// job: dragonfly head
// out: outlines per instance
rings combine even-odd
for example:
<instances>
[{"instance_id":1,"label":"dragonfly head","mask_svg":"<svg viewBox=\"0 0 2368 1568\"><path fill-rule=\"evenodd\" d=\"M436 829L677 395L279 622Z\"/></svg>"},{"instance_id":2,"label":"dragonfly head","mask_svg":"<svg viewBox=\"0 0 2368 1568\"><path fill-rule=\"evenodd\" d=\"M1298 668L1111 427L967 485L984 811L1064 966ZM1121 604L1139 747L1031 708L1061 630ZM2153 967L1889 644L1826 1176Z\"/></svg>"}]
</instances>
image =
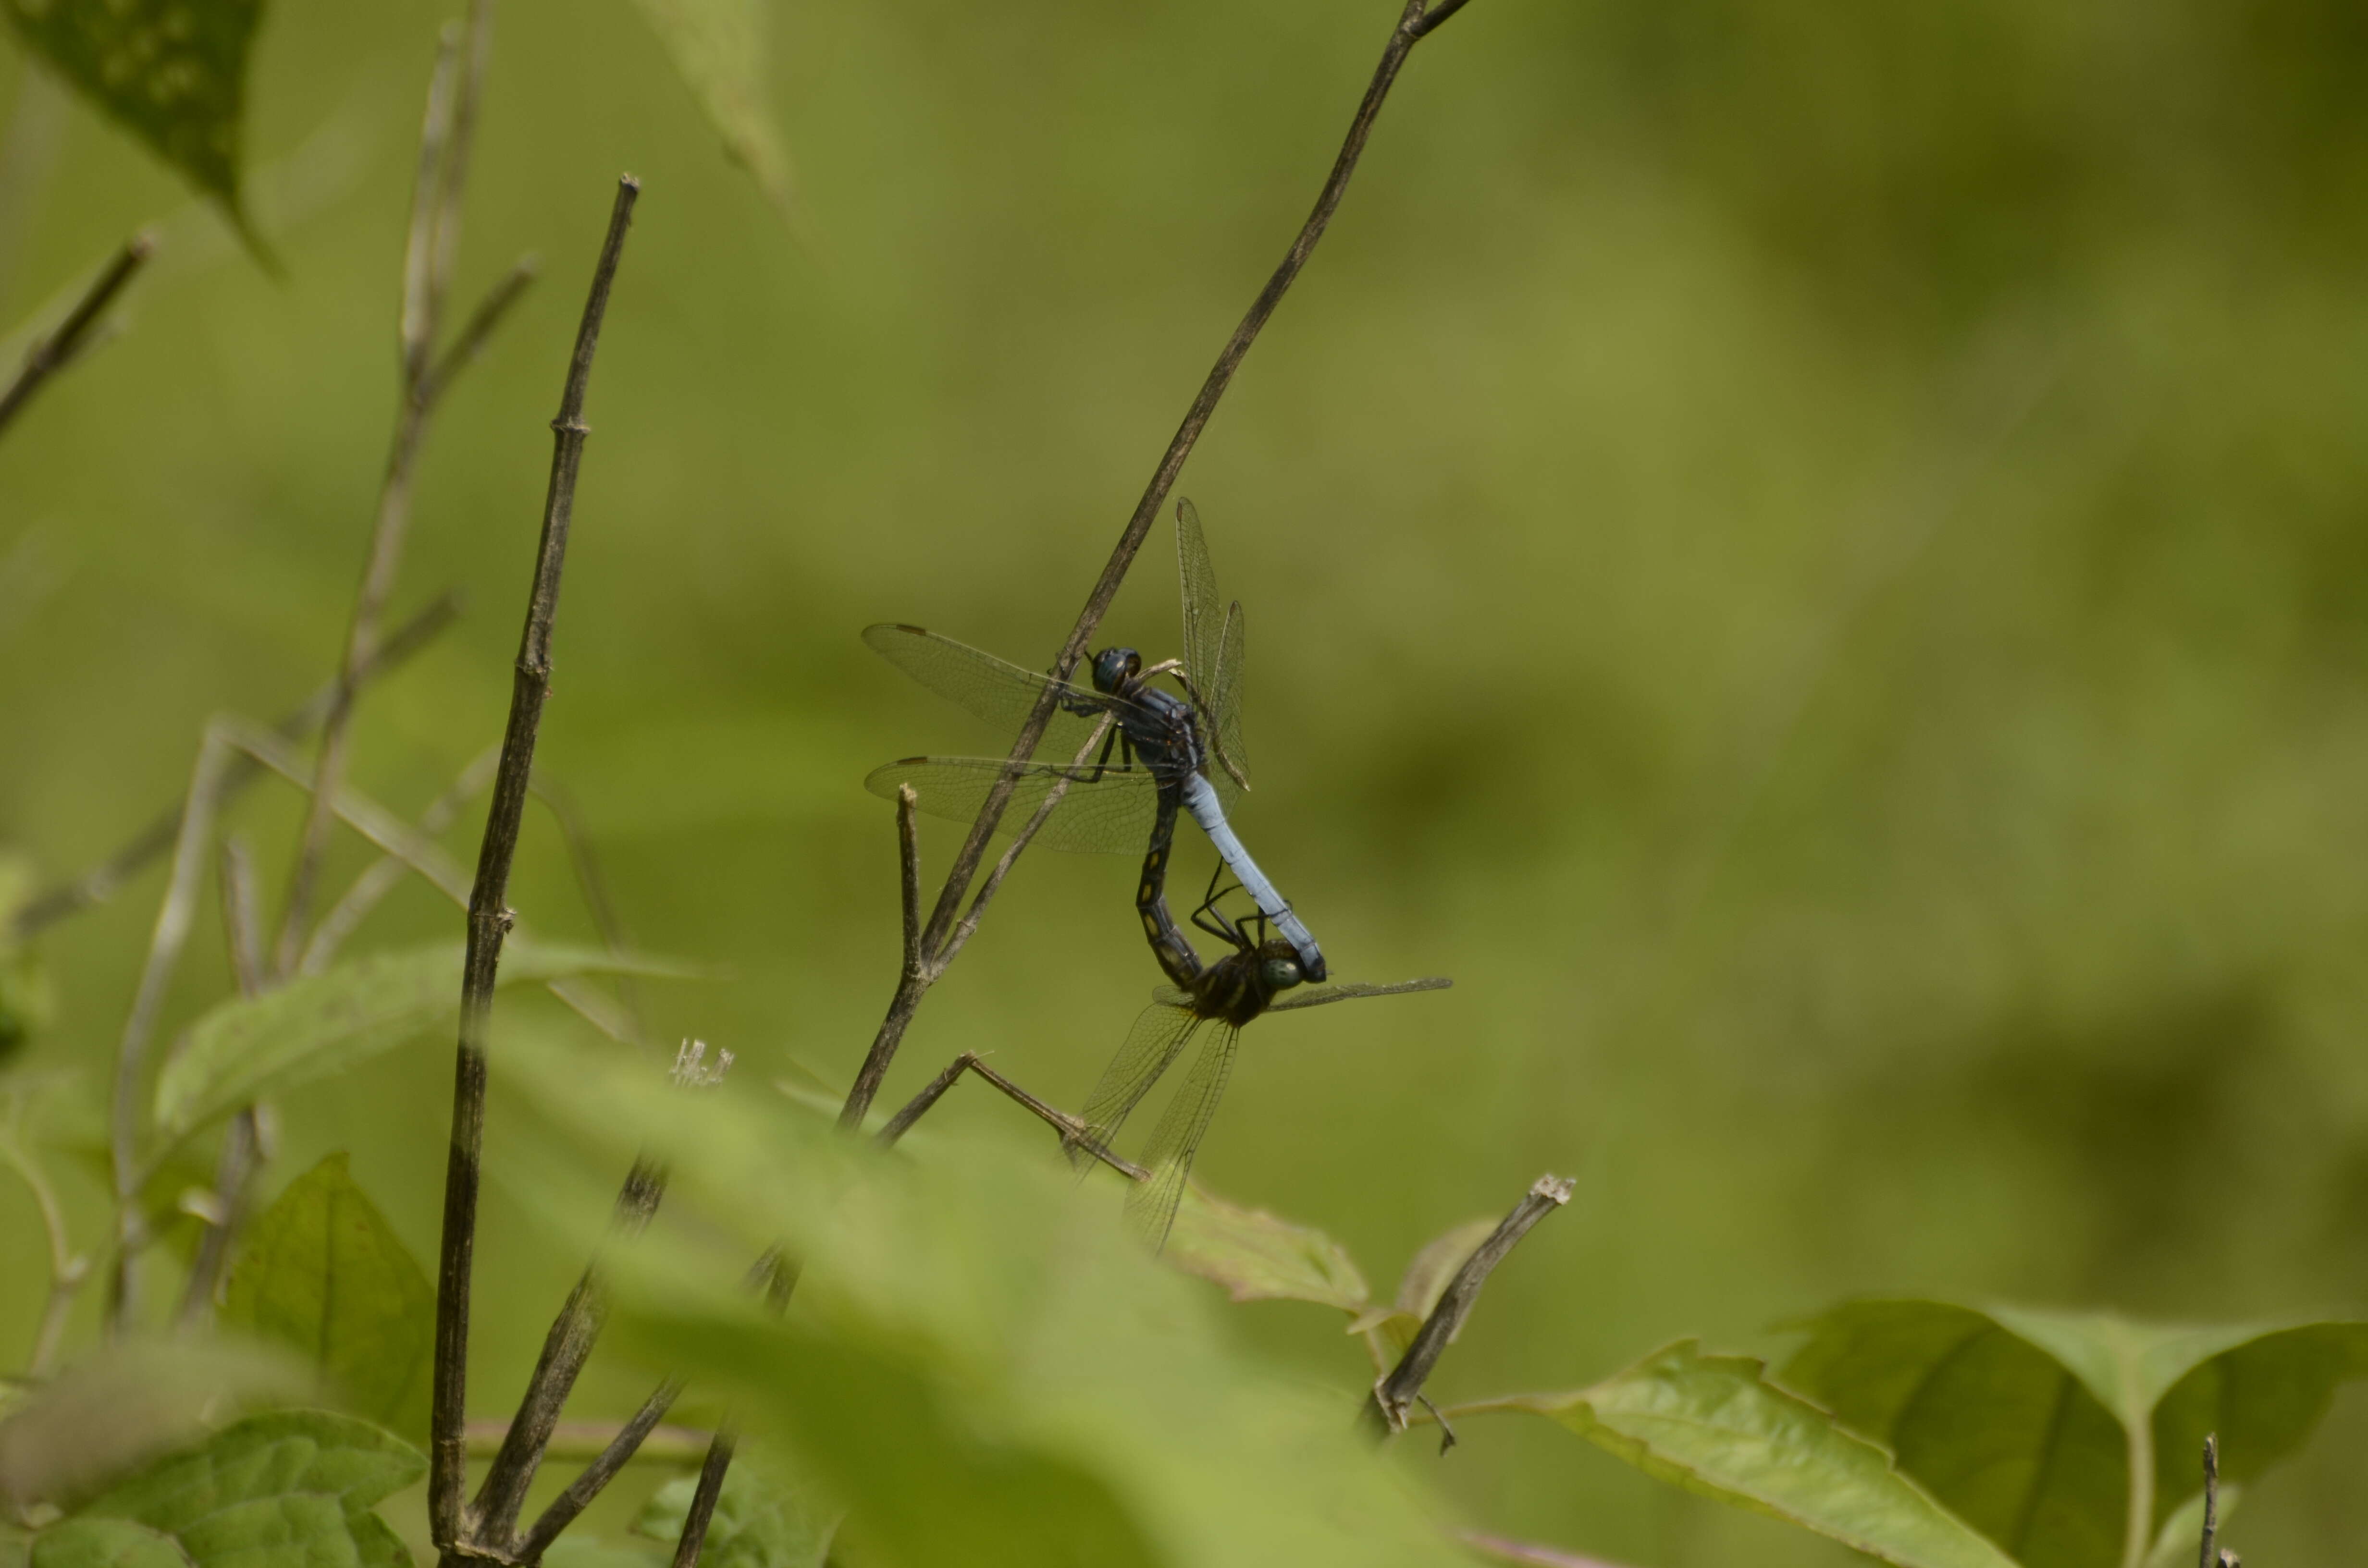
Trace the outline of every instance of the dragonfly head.
<instances>
[{"instance_id":1,"label":"dragonfly head","mask_svg":"<svg viewBox=\"0 0 2368 1568\"><path fill-rule=\"evenodd\" d=\"M1103 650L1094 656L1091 679L1096 690L1105 694L1115 694L1138 675L1142 667L1142 660L1138 652L1131 648L1113 646Z\"/></svg>"}]
</instances>

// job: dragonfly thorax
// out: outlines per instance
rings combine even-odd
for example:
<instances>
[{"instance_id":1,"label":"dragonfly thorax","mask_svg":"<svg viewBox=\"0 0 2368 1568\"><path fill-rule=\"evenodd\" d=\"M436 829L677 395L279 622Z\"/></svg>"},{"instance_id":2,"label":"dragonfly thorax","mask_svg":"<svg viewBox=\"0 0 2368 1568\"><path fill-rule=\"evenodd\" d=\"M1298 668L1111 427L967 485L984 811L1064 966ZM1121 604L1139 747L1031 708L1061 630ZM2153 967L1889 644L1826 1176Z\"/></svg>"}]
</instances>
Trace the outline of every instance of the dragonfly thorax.
<instances>
[{"instance_id":1,"label":"dragonfly thorax","mask_svg":"<svg viewBox=\"0 0 2368 1568\"><path fill-rule=\"evenodd\" d=\"M1278 938L1232 952L1205 970L1191 990L1192 1010L1201 1017L1221 1019L1240 1028L1268 1010L1277 994L1301 984L1305 975L1290 943Z\"/></svg>"}]
</instances>

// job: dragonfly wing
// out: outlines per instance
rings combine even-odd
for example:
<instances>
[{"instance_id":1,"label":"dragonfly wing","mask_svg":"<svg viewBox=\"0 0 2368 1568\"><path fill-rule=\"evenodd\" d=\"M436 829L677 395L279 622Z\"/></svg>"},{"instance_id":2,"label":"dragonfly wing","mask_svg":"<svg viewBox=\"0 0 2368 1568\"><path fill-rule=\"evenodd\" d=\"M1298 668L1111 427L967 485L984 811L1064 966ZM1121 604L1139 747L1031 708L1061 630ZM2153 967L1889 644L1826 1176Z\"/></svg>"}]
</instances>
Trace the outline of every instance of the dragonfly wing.
<instances>
[{"instance_id":1,"label":"dragonfly wing","mask_svg":"<svg viewBox=\"0 0 2368 1568\"><path fill-rule=\"evenodd\" d=\"M1210 697L1215 710L1216 737L1223 759L1212 771L1222 775L1221 792L1234 783L1233 774L1238 771L1242 788L1247 788L1248 771L1242 734L1244 669L1246 659L1246 618L1240 601L1234 601L1226 612Z\"/></svg>"},{"instance_id":2,"label":"dragonfly wing","mask_svg":"<svg viewBox=\"0 0 2368 1568\"><path fill-rule=\"evenodd\" d=\"M1061 700L1040 744L1040 752L1054 757L1070 757L1083 746L1108 700L1088 687L1053 680L961 642L911 625L882 623L865 628L862 641L921 684L970 712L1003 734L1015 737L1048 686ZM1082 715L1071 710L1081 705L1093 710Z\"/></svg>"},{"instance_id":3,"label":"dragonfly wing","mask_svg":"<svg viewBox=\"0 0 2368 1568\"><path fill-rule=\"evenodd\" d=\"M1141 1158L1150 1176L1129 1190L1126 1207L1128 1225L1156 1251L1163 1245L1175 1216L1192 1161L1226 1085L1236 1051L1238 1028L1221 1020L1211 1029L1187 1077L1167 1108Z\"/></svg>"},{"instance_id":4,"label":"dragonfly wing","mask_svg":"<svg viewBox=\"0 0 2368 1568\"><path fill-rule=\"evenodd\" d=\"M1015 835L1052 797L1060 797L1034 840L1047 847L1072 852L1143 854L1156 810L1156 787L1149 770L1142 767L1094 767L1041 761L1020 765L1010 802L997 826L1001 833ZM919 808L936 816L964 823L973 821L996 783L1011 766L1003 758L923 756L904 759L877 768L865 778L867 789L886 799L896 800L901 786L911 785Z\"/></svg>"},{"instance_id":5,"label":"dragonfly wing","mask_svg":"<svg viewBox=\"0 0 2368 1568\"><path fill-rule=\"evenodd\" d=\"M1223 606L1197 510L1190 501L1179 499L1177 506L1177 537L1182 597L1181 613L1186 674L1202 701L1212 700L1223 621Z\"/></svg>"},{"instance_id":6,"label":"dragonfly wing","mask_svg":"<svg viewBox=\"0 0 2368 1568\"><path fill-rule=\"evenodd\" d=\"M1130 1114L1182 1051L1201 1020L1190 1009L1157 1002L1139 1015L1127 1038L1087 1099L1081 1117L1087 1126L1087 1138L1098 1148L1107 1152Z\"/></svg>"},{"instance_id":7,"label":"dragonfly wing","mask_svg":"<svg viewBox=\"0 0 2368 1568\"><path fill-rule=\"evenodd\" d=\"M1282 1011L1314 1006L1353 998L1448 989L1453 983L1447 977L1427 977L1405 982L1383 983L1348 982L1304 987L1293 991L1270 1005L1267 1011Z\"/></svg>"}]
</instances>

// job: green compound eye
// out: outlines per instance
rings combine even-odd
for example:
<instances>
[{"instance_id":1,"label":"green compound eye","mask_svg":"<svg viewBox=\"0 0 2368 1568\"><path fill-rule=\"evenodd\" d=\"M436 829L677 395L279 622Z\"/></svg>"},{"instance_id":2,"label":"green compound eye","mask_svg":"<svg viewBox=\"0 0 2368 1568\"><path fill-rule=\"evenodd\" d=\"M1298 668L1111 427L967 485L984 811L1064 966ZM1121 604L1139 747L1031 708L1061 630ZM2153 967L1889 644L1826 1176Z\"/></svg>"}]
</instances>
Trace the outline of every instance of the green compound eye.
<instances>
[{"instance_id":1,"label":"green compound eye","mask_svg":"<svg viewBox=\"0 0 2368 1568\"><path fill-rule=\"evenodd\" d=\"M1266 960L1262 966L1262 978L1269 988L1277 990L1288 988L1301 983L1303 977L1299 965L1292 960L1278 958Z\"/></svg>"}]
</instances>

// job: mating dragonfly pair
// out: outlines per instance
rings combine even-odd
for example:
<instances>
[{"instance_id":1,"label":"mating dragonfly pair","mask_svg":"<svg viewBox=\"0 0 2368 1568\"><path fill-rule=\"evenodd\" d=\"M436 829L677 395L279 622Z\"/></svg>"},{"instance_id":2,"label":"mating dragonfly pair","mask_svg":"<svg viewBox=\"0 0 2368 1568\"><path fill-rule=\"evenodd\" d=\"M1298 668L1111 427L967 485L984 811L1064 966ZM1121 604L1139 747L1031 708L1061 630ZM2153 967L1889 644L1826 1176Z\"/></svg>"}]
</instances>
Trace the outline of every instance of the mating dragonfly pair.
<instances>
[{"instance_id":1,"label":"mating dragonfly pair","mask_svg":"<svg viewBox=\"0 0 2368 1568\"><path fill-rule=\"evenodd\" d=\"M1053 758L1014 765L1006 758L912 756L873 771L866 784L890 800L910 786L921 810L971 822L1000 779L1013 780L1006 823L1043 815L1036 841L1066 851L1145 853L1135 901L1145 937L1170 985L1160 987L1085 1104L1086 1140L1102 1150L1206 1023L1213 1027L1138 1162L1149 1175L1129 1193L1129 1221L1156 1248L1170 1228L1193 1160L1230 1074L1242 1027L1262 1015L1359 997L1447 987L1442 977L1384 984L1326 982L1329 968L1315 937L1235 835L1228 814L1247 785L1240 712L1247 635L1240 604L1223 608L1197 511L1183 500L1177 508L1184 657L1146 665L1135 649L1111 646L1092 656L1090 687L1036 674L916 626L870 626L863 640L918 681L990 724L1016 733L1050 692L1053 717L1039 745ZM1190 922L1230 950L1206 964L1173 917L1165 896L1167 866L1178 816L1190 815L1215 846L1220 865ZM1228 874L1257 909L1238 922L1224 912ZM1154 683L1168 677L1182 695Z\"/></svg>"}]
</instances>

